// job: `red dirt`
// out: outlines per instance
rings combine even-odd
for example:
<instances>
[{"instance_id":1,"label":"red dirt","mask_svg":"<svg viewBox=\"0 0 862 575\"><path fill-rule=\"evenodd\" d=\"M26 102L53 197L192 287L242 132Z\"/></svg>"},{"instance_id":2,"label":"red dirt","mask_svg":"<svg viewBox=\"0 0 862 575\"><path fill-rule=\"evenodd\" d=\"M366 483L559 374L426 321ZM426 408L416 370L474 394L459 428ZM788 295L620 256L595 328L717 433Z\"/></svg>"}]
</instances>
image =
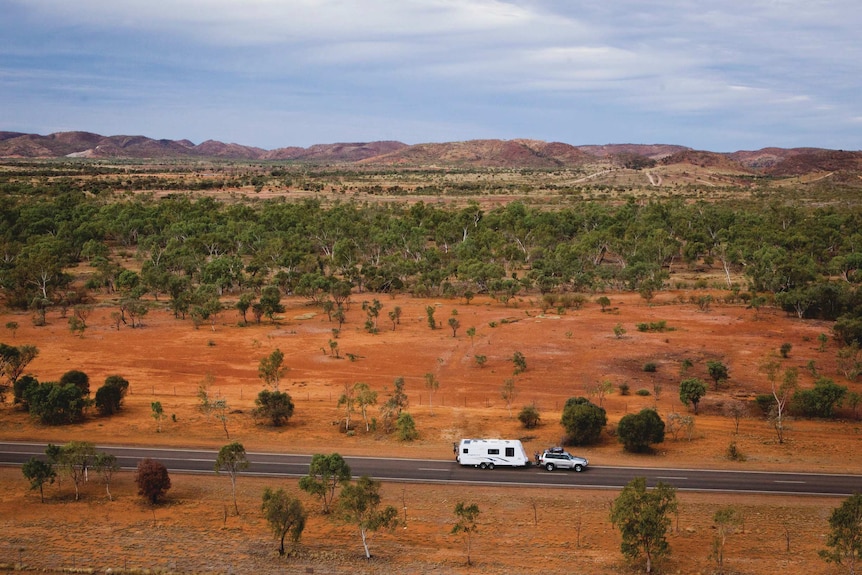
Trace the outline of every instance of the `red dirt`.
<instances>
[{"instance_id":1,"label":"red dirt","mask_svg":"<svg viewBox=\"0 0 862 575\"><path fill-rule=\"evenodd\" d=\"M111 418L92 417L78 426L41 427L7 404L1 410L0 439L61 442L77 439L96 443L219 447L228 441L219 422L198 411L197 389L211 373L211 391L229 402L229 437L252 451L316 452L452 459L452 442L462 437L521 437L529 453L560 441L559 412L565 400L604 380L612 381L615 391L604 399L612 428L623 414L656 404L661 415L686 411L677 399L682 359L695 362L689 374L707 380L706 360L719 359L730 367L730 382L719 392L711 391L702 402L692 441L667 439L652 456L626 454L609 435L596 447L573 450L597 465L615 465L793 470L862 474L857 421L792 421L786 444L778 445L768 424L755 414L743 420L737 437L717 406L730 396L749 398L770 388L759 366L788 341L794 345L782 367L798 367L803 387L815 380L805 367L813 360L818 371L859 392L859 386L835 375L835 344L820 352L817 336L830 330L829 324L791 319L773 310L756 312L739 306L715 306L708 314L685 302L690 294L662 292L650 306L636 295L610 295L614 309L605 313L592 301L580 310L544 315L530 297L513 302L430 300L383 296L378 335L367 334L360 303L373 295L357 294L337 343L343 360L329 355L332 324L320 310L293 299L280 322L239 327L235 311L225 311L214 330L152 310L140 329L111 327L108 306L95 310L83 338L71 334L65 320L52 314L46 327L32 327L28 315L2 315L0 322L18 321L17 334L4 333L7 344L37 344L41 353L29 368L41 381L54 380L70 368L88 372L94 392L108 374L121 374L132 383L123 413ZM18 549L28 564L41 567L141 568L204 572L279 572L286 567L313 567L316 572L466 572L463 542L450 534L456 501L477 502L482 512L472 555L480 572L629 572L620 555L618 535L607 522L608 503L617 493L604 491L385 484L384 499L399 508L408 500L408 529L374 535L370 564L361 559L359 535L314 513L304 535L300 558L278 559L272 539L257 511L263 486L283 486L298 493L294 481L240 478L241 517L223 517L229 494L228 478L176 476L167 504L153 512L135 496L130 474L121 473L114 490L118 501L108 503L100 486L89 484L82 503L69 501L70 485L48 487L51 502L41 505L17 469L0 470L6 488L0 498L0 563L17 561ZM710 572L711 515L722 504L735 504L746 514L745 534L730 537L727 555L731 572L833 572L815 553L822 548L828 514L841 500L827 498L680 493L679 533L671 535L672 557L662 565L665 572ZM396 376L403 376L421 439L408 444L363 428L357 413L355 436L339 433L337 400L345 384L366 381L384 399ZM249 414L260 385L257 362L278 347L290 369L280 385L296 401L296 413L285 428L276 429L256 424ZM523 430L513 415L528 402L537 404L544 422L537 430ZM518 393L510 417L500 393L504 380L514 376ZM157 434L149 402L160 400L168 417ZM636 323L665 321L671 332L639 333ZM423 374L433 372L441 384L430 405ZM527 358L528 371L515 376L510 358L518 350ZM748 459L732 463L724 457L731 440ZM425 308L433 304L440 329L428 329ZM394 332L386 314L397 305L404 310ZM446 322L456 308L460 327L455 338ZM620 396L616 385L628 382L633 395ZM791 534L791 552L785 552L784 524ZM658 364L655 374L642 371L646 362ZM617 323L627 330L623 338L613 336ZM540 509L538 525L534 525L532 502ZM476 364L475 355L488 356L484 368ZM650 396L633 394L644 387Z\"/></svg>"}]
</instances>

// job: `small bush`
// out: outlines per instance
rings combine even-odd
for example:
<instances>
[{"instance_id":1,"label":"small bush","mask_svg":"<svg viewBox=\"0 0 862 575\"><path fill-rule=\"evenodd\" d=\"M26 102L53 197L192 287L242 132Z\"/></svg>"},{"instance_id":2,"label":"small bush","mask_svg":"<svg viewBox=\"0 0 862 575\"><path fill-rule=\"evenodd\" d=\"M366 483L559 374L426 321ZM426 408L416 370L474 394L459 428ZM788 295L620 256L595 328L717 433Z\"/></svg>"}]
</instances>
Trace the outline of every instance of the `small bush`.
<instances>
[{"instance_id":1,"label":"small bush","mask_svg":"<svg viewBox=\"0 0 862 575\"><path fill-rule=\"evenodd\" d=\"M534 429L539 425L540 419L540 413L535 405L528 405L523 407L518 416L518 419L525 429Z\"/></svg>"},{"instance_id":2,"label":"small bush","mask_svg":"<svg viewBox=\"0 0 862 575\"><path fill-rule=\"evenodd\" d=\"M755 398L755 403L761 410L764 415L768 415L772 409L776 402L775 397L771 394L758 394Z\"/></svg>"},{"instance_id":3,"label":"small bush","mask_svg":"<svg viewBox=\"0 0 862 575\"><path fill-rule=\"evenodd\" d=\"M685 375L689 369L691 369L694 365L691 359L686 358L681 362L680 369L680 375Z\"/></svg>"},{"instance_id":4,"label":"small bush","mask_svg":"<svg viewBox=\"0 0 862 575\"><path fill-rule=\"evenodd\" d=\"M791 350L793 346L790 342L784 342L780 347L779 351L782 358L788 358Z\"/></svg>"},{"instance_id":5,"label":"small bush","mask_svg":"<svg viewBox=\"0 0 862 575\"><path fill-rule=\"evenodd\" d=\"M745 461L746 457L739 449L735 441L731 441L726 451L726 456L728 460L735 461Z\"/></svg>"},{"instance_id":6,"label":"small bush","mask_svg":"<svg viewBox=\"0 0 862 575\"><path fill-rule=\"evenodd\" d=\"M398 417L396 423L397 435L400 441L412 441L418 438L419 435L412 415L407 412L402 412Z\"/></svg>"},{"instance_id":7,"label":"small bush","mask_svg":"<svg viewBox=\"0 0 862 575\"><path fill-rule=\"evenodd\" d=\"M635 394L639 396L646 397L650 396L651 392L647 389L643 388L636 390Z\"/></svg>"},{"instance_id":8,"label":"small bush","mask_svg":"<svg viewBox=\"0 0 862 575\"><path fill-rule=\"evenodd\" d=\"M653 362L648 362L643 365L643 371L646 372L651 373L655 373L657 370L657 364Z\"/></svg>"},{"instance_id":9,"label":"small bush","mask_svg":"<svg viewBox=\"0 0 862 575\"><path fill-rule=\"evenodd\" d=\"M638 331L643 332L659 332L670 331L673 329L667 327L665 319L660 321L645 323L640 323L636 324Z\"/></svg>"},{"instance_id":10,"label":"small bush","mask_svg":"<svg viewBox=\"0 0 862 575\"><path fill-rule=\"evenodd\" d=\"M619 392L621 396L626 396L630 395L630 387L628 383L624 382L623 382L618 385Z\"/></svg>"}]
</instances>

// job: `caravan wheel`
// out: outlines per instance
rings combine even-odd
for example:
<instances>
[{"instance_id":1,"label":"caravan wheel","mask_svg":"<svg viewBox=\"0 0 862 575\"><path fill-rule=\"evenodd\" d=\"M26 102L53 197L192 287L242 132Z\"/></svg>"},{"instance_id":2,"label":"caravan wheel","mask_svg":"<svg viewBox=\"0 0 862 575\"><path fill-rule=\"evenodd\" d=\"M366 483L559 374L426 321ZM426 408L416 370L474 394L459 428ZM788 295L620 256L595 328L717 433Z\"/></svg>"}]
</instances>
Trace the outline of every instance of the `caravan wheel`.
<instances>
[{"instance_id":1,"label":"caravan wheel","mask_svg":"<svg viewBox=\"0 0 862 575\"><path fill-rule=\"evenodd\" d=\"M495 466L493 462L489 463L488 464L488 469L493 470Z\"/></svg>"},{"instance_id":2,"label":"caravan wheel","mask_svg":"<svg viewBox=\"0 0 862 575\"><path fill-rule=\"evenodd\" d=\"M480 469L486 469L487 467L487 463L483 462L479 464Z\"/></svg>"}]
</instances>

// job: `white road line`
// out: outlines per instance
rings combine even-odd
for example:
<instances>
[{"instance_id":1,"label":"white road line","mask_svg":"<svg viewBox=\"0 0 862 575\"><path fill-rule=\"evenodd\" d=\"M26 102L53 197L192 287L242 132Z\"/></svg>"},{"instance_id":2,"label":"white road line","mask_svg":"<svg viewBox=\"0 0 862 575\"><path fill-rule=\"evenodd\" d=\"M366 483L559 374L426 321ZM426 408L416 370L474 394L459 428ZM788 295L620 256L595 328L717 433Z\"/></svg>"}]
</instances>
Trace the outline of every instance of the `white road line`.
<instances>
[{"instance_id":1,"label":"white road line","mask_svg":"<svg viewBox=\"0 0 862 575\"><path fill-rule=\"evenodd\" d=\"M677 476L657 476L657 479L681 480L685 480L689 479L687 477Z\"/></svg>"},{"instance_id":2,"label":"white road line","mask_svg":"<svg viewBox=\"0 0 862 575\"><path fill-rule=\"evenodd\" d=\"M418 468L419 471L425 471L442 472L446 472L450 471L449 469L429 468Z\"/></svg>"},{"instance_id":3,"label":"white road line","mask_svg":"<svg viewBox=\"0 0 862 575\"><path fill-rule=\"evenodd\" d=\"M781 480L774 480L774 483L795 484L805 484L806 482L805 481L801 481Z\"/></svg>"}]
</instances>

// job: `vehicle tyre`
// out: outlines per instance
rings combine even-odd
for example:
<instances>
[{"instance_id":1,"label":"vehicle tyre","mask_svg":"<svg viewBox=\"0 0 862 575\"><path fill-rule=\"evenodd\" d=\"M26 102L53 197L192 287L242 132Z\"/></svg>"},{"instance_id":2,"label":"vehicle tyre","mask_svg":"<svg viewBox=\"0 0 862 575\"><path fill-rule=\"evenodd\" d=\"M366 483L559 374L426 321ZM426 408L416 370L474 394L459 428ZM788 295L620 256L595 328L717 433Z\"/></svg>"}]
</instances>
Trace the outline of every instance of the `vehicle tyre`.
<instances>
[{"instance_id":1,"label":"vehicle tyre","mask_svg":"<svg viewBox=\"0 0 862 575\"><path fill-rule=\"evenodd\" d=\"M487 467L489 470L493 470L495 466L495 465L492 461L490 464L489 462Z\"/></svg>"},{"instance_id":2,"label":"vehicle tyre","mask_svg":"<svg viewBox=\"0 0 862 575\"><path fill-rule=\"evenodd\" d=\"M577 464L574 466L574 470L577 472L581 472L583 471L583 467L581 464Z\"/></svg>"},{"instance_id":3,"label":"vehicle tyre","mask_svg":"<svg viewBox=\"0 0 862 575\"><path fill-rule=\"evenodd\" d=\"M480 463L479 467L484 470L485 469L487 468L487 463L483 462L481 463Z\"/></svg>"},{"instance_id":4,"label":"vehicle tyre","mask_svg":"<svg viewBox=\"0 0 862 575\"><path fill-rule=\"evenodd\" d=\"M546 470L550 471L554 471L555 467L556 466L552 463L546 463L545 466Z\"/></svg>"}]
</instances>

